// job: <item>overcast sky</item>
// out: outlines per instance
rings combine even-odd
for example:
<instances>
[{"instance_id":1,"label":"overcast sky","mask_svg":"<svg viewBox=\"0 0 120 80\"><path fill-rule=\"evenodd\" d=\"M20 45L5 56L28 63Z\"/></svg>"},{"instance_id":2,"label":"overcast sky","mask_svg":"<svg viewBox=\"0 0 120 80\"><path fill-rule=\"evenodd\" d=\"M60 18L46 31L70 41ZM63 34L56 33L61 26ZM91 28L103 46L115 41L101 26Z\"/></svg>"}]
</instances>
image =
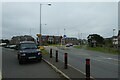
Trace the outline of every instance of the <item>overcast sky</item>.
<instances>
[{"instance_id":1,"label":"overcast sky","mask_svg":"<svg viewBox=\"0 0 120 80\"><path fill-rule=\"evenodd\" d=\"M42 5L42 29L42 34L53 35L64 35L64 33L68 36L66 37L88 38L86 37L90 34L98 34L104 37L111 37L113 34L113 29L117 29L115 31L115 35L119 34L118 33L118 3L116 2L53 2L51 3L52 5L50 6L46 5ZM9 40L12 36L25 35L30 35L30 34L34 37L36 37L36 34L39 33L40 23L40 3L38 2L21 2L23 3L17 2L12 2L6 3L2 3L2 36L4 39L9 38ZM48 4L46 3L41 3L44 4ZM48 25L43 25L46 24Z\"/></svg>"}]
</instances>

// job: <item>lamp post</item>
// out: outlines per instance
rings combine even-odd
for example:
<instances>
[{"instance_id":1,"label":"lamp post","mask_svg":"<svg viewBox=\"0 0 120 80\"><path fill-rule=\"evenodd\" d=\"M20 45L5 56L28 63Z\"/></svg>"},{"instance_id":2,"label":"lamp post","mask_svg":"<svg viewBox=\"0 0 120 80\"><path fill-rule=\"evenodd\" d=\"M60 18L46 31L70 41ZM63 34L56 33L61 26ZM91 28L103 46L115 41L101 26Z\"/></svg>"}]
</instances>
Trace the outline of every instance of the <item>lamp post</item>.
<instances>
[{"instance_id":1,"label":"lamp post","mask_svg":"<svg viewBox=\"0 0 120 80\"><path fill-rule=\"evenodd\" d=\"M81 34L81 46L83 42L82 39L82 32Z\"/></svg>"},{"instance_id":2,"label":"lamp post","mask_svg":"<svg viewBox=\"0 0 120 80\"><path fill-rule=\"evenodd\" d=\"M40 4L40 33L39 42L39 46L41 46L41 35L42 37L41 30L41 13L42 5L47 5L51 6L50 2L49 4Z\"/></svg>"},{"instance_id":3,"label":"lamp post","mask_svg":"<svg viewBox=\"0 0 120 80\"><path fill-rule=\"evenodd\" d=\"M64 27L64 44L66 44L66 38L65 31L66 29Z\"/></svg>"},{"instance_id":4,"label":"lamp post","mask_svg":"<svg viewBox=\"0 0 120 80\"><path fill-rule=\"evenodd\" d=\"M113 47L115 43L114 37L114 33L115 29L113 29Z\"/></svg>"}]
</instances>

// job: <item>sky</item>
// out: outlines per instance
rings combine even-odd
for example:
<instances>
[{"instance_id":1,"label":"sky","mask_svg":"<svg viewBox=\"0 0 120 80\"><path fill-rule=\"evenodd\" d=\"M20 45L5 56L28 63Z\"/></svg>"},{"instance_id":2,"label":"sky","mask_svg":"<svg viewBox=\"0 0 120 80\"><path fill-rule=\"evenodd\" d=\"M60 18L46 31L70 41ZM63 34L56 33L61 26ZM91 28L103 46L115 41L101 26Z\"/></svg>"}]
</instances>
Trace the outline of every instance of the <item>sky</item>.
<instances>
[{"instance_id":1,"label":"sky","mask_svg":"<svg viewBox=\"0 0 120 80\"><path fill-rule=\"evenodd\" d=\"M42 34L45 35L62 35L63 37L64 33L67 37L71 37L84 38L86 39L89 34L98 34L104 37L105 38L113 36L113 29L115 29L114 34L115 35L119 34L118 33L118 3L116 2L50 2L53 5L49 6L47 5L49 2L41 2L42 5L41 12ZM35 38L37 33L39 33L40 23L40 2L3 2L2 5L2 36L0 36L1 37L4 39L9 39L13 37L13 36L26 35L31 35Z\"/></svg>"}]
</instances>

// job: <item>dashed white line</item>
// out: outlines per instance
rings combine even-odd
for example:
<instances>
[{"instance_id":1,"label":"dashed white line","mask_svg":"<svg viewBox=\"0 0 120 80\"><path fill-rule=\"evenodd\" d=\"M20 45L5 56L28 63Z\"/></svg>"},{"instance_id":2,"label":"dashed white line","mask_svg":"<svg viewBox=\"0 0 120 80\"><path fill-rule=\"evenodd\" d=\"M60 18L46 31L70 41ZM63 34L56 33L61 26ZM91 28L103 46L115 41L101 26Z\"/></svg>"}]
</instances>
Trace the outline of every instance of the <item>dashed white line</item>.
<instances>
[{"instance_id":1,"label":"dashed white line","mask_svg":"<svg viewBox=\"0 0 120 80\"><path fill-rule=\"evenodd\" d=\"M114 63L107 62L99 59L91 58L92 59L96 61L100 61L106 63L112 64ZM119 64L115 64L113 65L117 65Z\"/></svg>"}]
</instances>

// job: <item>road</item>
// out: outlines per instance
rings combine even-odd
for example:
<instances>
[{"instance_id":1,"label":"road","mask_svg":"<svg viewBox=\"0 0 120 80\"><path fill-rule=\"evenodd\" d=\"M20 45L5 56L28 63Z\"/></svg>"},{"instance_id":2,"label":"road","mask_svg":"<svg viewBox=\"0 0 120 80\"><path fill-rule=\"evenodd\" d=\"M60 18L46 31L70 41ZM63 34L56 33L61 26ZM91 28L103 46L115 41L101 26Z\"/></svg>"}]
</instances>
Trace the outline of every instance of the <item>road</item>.
<instances>
[{"instance_id":1,"label":"road","mask_svg":"<svg viewBox=\"0 0 120 80\"><path fill-rule=\"evenodd\" d=\"M55 72L51 67L44 62L43 61L41 62L32 62L21 65L19 65L17 58L17 54L15 50L4 48L2 48L2 77L5 78L60 78L60 75Z\"/></svg>"},{"instance_id":2,"label":"road","mask_svg":"<svg viewBox=\"0 0 120 80\"><path fill-rule=\"evenodd\" d=\"M68 47L64 50L58 47L46 47L46 50L50 50L48 49L52 48L54 53L53 55L55 56L55 50L58 50L59 54L59 59L63 61L63 55L65 52L68 53L68 63L72 66L81 71L85 73L85 59L88 58L90 59L91 63L91 76L93 76L95 78L118 78L118 55L109 54L98 52L92 51L81 49L77 49L72 47Z\"/></svg>"}]
</instances>

